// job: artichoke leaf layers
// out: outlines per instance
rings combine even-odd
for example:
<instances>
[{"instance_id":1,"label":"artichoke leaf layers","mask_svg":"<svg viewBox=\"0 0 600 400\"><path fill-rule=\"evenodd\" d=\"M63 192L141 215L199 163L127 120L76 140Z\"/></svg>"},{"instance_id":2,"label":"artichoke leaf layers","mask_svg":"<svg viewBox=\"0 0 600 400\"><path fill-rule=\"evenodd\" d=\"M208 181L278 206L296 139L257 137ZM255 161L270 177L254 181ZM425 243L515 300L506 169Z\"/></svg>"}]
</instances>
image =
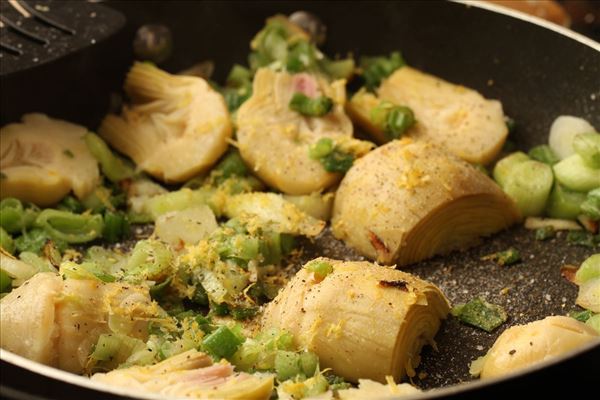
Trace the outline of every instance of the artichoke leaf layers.
<instances>
[{"instance_id":1,"label":"artichoke leaf layers","mask_svg":"<svg viewBox=\"0 0 600 400\"><path fill-rule=\"evenodd\" d=\"M391 375L398 381L405 375L412 376L420 360L419 352L424 344L433 344L433 339L443 319L449 311L449 303L443 294L436 286L407 273L365 262L345 262L321 258L314 261L330 263L334 270L320 282L306 269L302 269L267 307L261 321L264 328L278 327L293 333L297 345L314 352L319 356L321 368L332 368L335 373L355 382L361 377L385 383L385 377Z\"/></svg>"}]
</instances>

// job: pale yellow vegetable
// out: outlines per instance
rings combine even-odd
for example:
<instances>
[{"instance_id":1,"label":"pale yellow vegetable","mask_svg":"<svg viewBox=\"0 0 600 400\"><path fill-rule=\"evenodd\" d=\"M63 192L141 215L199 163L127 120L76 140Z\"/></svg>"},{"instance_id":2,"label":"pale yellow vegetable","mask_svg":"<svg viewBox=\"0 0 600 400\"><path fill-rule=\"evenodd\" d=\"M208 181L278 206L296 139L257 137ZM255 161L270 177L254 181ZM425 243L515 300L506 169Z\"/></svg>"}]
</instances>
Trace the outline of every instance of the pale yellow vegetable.
<instances>
[{"instance_id":1,"label":"pale yellow vegetable","mask_svg":"<svg viewBox=\"0 0 600 400\"><path fill-rule=\"evenodd\" d=\"M465 248L477 242L479 237L486 236L508 227L520 219L514 204L491 179L467 163L447 153L431 143L406 139L393 141L373 151L357 161L344 178L336 194L332 220L333 234L362 254L381 263L405 265L453 250Z\"/></svg>"},{"instance_id":2,"label":"pale yellow vegetable","mask_svg":"<svg viewBox=\"0 0 600 400\"><path fill-rule=\"evenodd\" d=\"M408 383L397 384L391 379L387 379L387 385L360 378L358 388L351 388L338 391L338 398L341 400L349 400L378 399L383 400L387 399L394 400L402 396L420 394L420 390Z\"/></svg>"},{"instance_id":3,"label":"pale yellow vegetable","mask_svg":"<svg viewBox=\"0 0 600 400\"><path fill-rule=\"evenodd\" d=\"M381 104L382 100L372 93L368 92L363 88L352 96L346 106L346 110L353 121L374 138L376 142L382 144L389 141L381 126L376 125L371 118L371 111Z\"/></svg>"},{"instance_id":4,"label":"pale yellow vegetable","mask_svg":"<svg viewBox=\"0 0 600 400\"><path fill-rule=\"evenodd\" d=\"M236 218L252 225L270 229L277 232L299 235L310 236L315 236L319 234L325 226L325 222L317 219L305 213L298 207L291 202L285 200L280 194L270 193L255 192L236 195L232 196L225 202L224 209L224 214L230 218Z\"/></svg>"},{"instance_id":5,"label":"pale yellow vegetable","mask_svg":"<svg viewBox=\"0 0 600 400\"><path fill-rule=\"evenodd\" d=\"M309 158L309 147L322 138L329 137L335 142L353 141L352 136L353 129L351 121L344 113L344 106L346 99L344 79L330 83L322 77L309 75L305 73L293 75L264 68L257 71L253 84L253 94L239 109L237 115L237 136L240 153L244 160L266 184L287 194L299 195L318 192L336 183L341 174L327 173L319 161ZM306 117L288 107L293 94L308 86L317 94L332 97L334 104L332 110L323 117ZM363 153L369 150L370 146L354 146Z\"/></svg>"},{"instance_id":6,"label":"pale yellow vegetable","mask_svg":"<svg viewBox=\"0 0 600 400\"><path fill-rule=\"evenodd\" d=\"M440 145L470 163L488 164L499 154L508 134L501 103L495 100L488 100L476 91L460 85L456 85L409 67L404 67L397 70L389 77L383 81L378 90L378 95L380 99L411 108L415 115L417 123L411 131L411 137L427 139Z\"/></svg>"},{"instance_id":7,"label":"pale yellow vegetable","mask_svg":"<svg viewBox=\"0 0 600 400\"><path fill-rule=\"evenodd\" d=\"M572 318L563 316L552 316L524 325L517 325L509 328L500 335L492 347L483 358L478 359L472 364L471 371L472 375L478 375L482 378L490 378L501 376L572 351L578 348L594 342L600 343L600 337L594 329L587 325Z\"/></svg>"},{"instance_id":8,"label":"pale yellow vegetable","mask_svg":"<svg viewBox=\"0 0 600 400\"><path fill-rule=\"evenodd\" d=\"M16 258L0 247L0 268L6 272L12 279L12 286L17 287L19 286L39 272L38 268Z\"/></svg>"},{"instance_id":9,"label":"pale yellow vegetable","mask_svg":"<svg viewBox=\"0 0 600 400\"><path fill-rule=\"evenodd\" d=\"M419 353L423 345L431 344L442 320L449 311L449 304L442 292L434 285L404 272L366 262L346 262L323 258L319 258L309 263L328 263L332 271L322 279L306 268L301 270L266 308L261 322L263 329L276 327L290 331L299 347L308 349L318 355L321 368L332 368L335 373L351 381L368 378L384 383L388 374L399 381L404 375L414 376L414 369L420 361Z\"/></svg>"},{"instance_id":10,"label":"pale yellow vegetable","mask_svg":"<svg viewBox=\"0 0 600 400\"><path fill-rule=\"evenodd\" d=\"M324 194L314 193L307 195L300 195L296 196L292 195L283 195L283 198L287 201L292 203L298 207L302 211L314 218L326 221L330 220L334 197L334 193L329 192Z\"/></svg>"},{"instance_id":11,"label":"pale yellow vegetable","mask_svg":"<svg viewBox=\"0 0 600 400\"><path fill-rule=\"evenodd\" d=\"M274 376L269 374L258 374L236 373L232 365L224 361L214 364L211 357L195 350L190 350L151 366L136 366L92 375L92 380L143 392L156 394L171 398L233 399L246 400L266 400L270 398L273 388Z\"/></svg>"},{"instance_id":12,"label":"pale yellow vegetable","mask_svg":"<svg viewBox=\"0 0 600 400\"><path fill-rule=\"evenodd\" d=\"M575 303L584 308L592 311L596 313L600 313L600 276L589 280L579 285L579 290L578 295Z\"/></svg>"},{"instance_id":13,"label":"pale yellow vegetable","mask_svg":"<svg viewBox=\"0 0 600 400\"><path fill-rule=\"evenodd\" d=\"M562 160L574 154L573 143L575 136L582 133L596 132L595 128L590 123L583 119L578 117L566 115L561 115L554 120L550 128L549 135L549 145L556 155Z\"/></svg>"},{"instance_id":14,"label":"pale yellow vegetable","mask_svg":"<svg viewBox=\"0 0 600 400\"><path fill-rule=\"evenodd\" d=\"M188 245L196 244L201 240L205 238L218 228L218 225L214 214L208 206L204 205L198 205L198 206L180 211L169 212L158 217L155 223L155 228L154 233L162 240L177 248L187 244Z\"/></svg>"},{"instance_id":15,"label":"pale yellow vegetable","mask_svg":"<svg viewBox=\"0 0 600 400\"><path fill-rule=\"evenodd\" d=\"M232 133L232 127L223 97L204 80L198 77L171 75L148 63L135 63L129 73L125 83L125 89L133 100L133 104L124 108L121 116L109 115L105 118L99 130L100 135L118 150L132 158L139 168L166 182L182 182L209 169L226 150Z\"/></svg>"},{"instance_id":16,"label":"pale yellow vegetable","mask_svg":"<svg viewBox=\"0 0 600 400\"><path fill-rule=\"evenodd\" d=\"M27 114L22 117L22 122L6 125L0 129L0 170L2 174L0 181L0 198L15 197L24 201L30 201L41 206L48 206L56 203L72 190L79 199L87 196L99 182L100 177L97 162L91 154L82 138L88 132L85 127L49 117L43 114Z\"/></svg>"},{"instance_id":17,"label":"pale yellow vegetable","mask_svg":"<svg viewBox=\"0 0 600 400\"><path fill-rule=\"evenodd\" d=\"M109 318L116 316L127 317L126 331L128 335L144 340L148 336L147 326L149 319L156 318L160 313L159 307L151 301L147 288L131 285L124 285L116 283L105 283L95 280L62 279L59 275L51 273L39 273L3 298L0 302L0 347L36 361L75 373L83 373L88 357L100 334L110 333Z\"/></svg>"}]
</instances>

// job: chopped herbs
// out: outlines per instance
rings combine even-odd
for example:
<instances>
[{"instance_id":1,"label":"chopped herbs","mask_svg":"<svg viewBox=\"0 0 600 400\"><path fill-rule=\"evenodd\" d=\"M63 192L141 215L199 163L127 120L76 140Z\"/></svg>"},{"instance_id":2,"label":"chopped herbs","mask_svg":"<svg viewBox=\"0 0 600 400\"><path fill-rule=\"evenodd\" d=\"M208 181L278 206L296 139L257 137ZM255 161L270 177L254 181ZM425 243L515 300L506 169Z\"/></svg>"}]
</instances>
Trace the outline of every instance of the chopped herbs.
<instances>
[{"instance_id":1,"label":"chopped herbs","mask_svg":"<svg viewBox=\"0 0 600 400\"><path fill-rule=\"evenodd\" d=\"M548 145L541 145L533 148L528 152L529 157L533 159L549 165L553 165L559 162L561 160Z\"/></svg>"},{"instance_id":2,"label":"chopped herbs","mask_svg":"<svg viewBox=\"0 0 600 400\"><path fill-rule=\"evenodd\" d=\"M569 313L569 316L581 322L585 322L595 314L592 311L588 310L584 310L582 311L573 311Z\"/></svg>"},{"instance_id":3,"label":"chopped herbs","mask_svg":"<svg viewBox=\"0 0 600 400\"><path fill-rule=\"evenodd\" d=\"M259 309L258 307L232 307L230 311L230 315L232 316L234 320L246 320L252 318L258 313Z\"/></svg>"},{"instance_id":4,"label":"chopped herbs","mask_svg":"<svg viewBox=\"0 0 600 400\"><path fill-rule=\"evenodd\" d=\"M329 263L325 261L315 260L308 263L305 267L306 269L314 274L315 280L322 281L328 275L333 271L333 266Z\"/></svg>"},{"instance_id":5,"label":"chopped herbs","mask_svg":"<svg viewBox=\"0 0 600 400\"><path fill-rule=\"evenodd\" d=\"M379 105L371 110L370 118L373 123L382 129L388 138L389 139L399 139L415 122L414 112L409 108L404 106L399 106L387 101L382 101Z\"/></svg>"},{"instance_id":6,"label":"chopped herbs","mask_svg":"<svg viewBox=\"0 0 600 400\"><path fill-rule=\"evenodd\" d=\"M380 85L383 79L387 78L389 76L396 70L406 65L406 64L400 53L396 51L391 53L389 57L380 56L378 57L364 57L361 59L360 66L362 70L362 76L365 82L365 85L369 91L372 91Z\"/></svg>"},{"instance_id":7,"label":"chopped herbs","mask_svg":"<svg viewBox=\"0 0 600 400\"><path fill-rule=\"evenodd\" d=\"M478 297L465 304L460 304L454 307L451 312L456 317L462 322L484 330L488 332L491 332L507 320L508 316L503 308L497 305L491 304L487 302L483 299Z\"/></svg>"},{"instance_id":8,"label":"chopped herbs","mask_svg":"<svg viewBox=\"0 0 600 400\"><path fill-rule=\"evenodd\" d=\"M539 241L542 241L547 240L556 236L556 231L550 226L544 226L546 227L539 228L535 230L535 239Z\"/></svg>"},{"instance_id":9,"label":"chopped herbs","mask_svg":"<svg viewBox=\"0 0 600 400\"><path fill-rule=\"evenodd\" d=\"M311 98L300 92L296 92L291 99L289 105L290 109L306 116L315 117L321 117L330 112L333 106L333 101L331 98L324 96L320 96L315 98Z\"/></svg>"},{"instance_id":10,"label":"chopped herbs","mask_svg":"<svg viewBox=\"0 0 600 400\"><path fill-rule=\"evenodd\" d=\"M582 230L577 231L569 231L566 238L568 243L573 245L592 248L597 246L600 242L600 234L596 235Z\"/></svg>"},{"instance_id":11,"label":"chopped herbs","mask_svg":"<svg viewBox=\"0 0 600 400\"><path fill-rule=\"evenodd\" d=\"M502 266L515 264L521 261L521 256L518 250L514 248L509 248L509 249L486 256L481 259L484 260L491 260Z\"/></svg>"},{"instance_id":12,"label":"chopped herbs","mask_svg":"<svg viewBox=\"0 0 600 400\"><path fill-rule=\"evenodd\" d=\"M343 152L336 148L333 141L329 138L322 138L309 148L309 157L319 161L327 172L338 173L344 173L348 171L353 164L354 160L354 156Z\"/></svg>"}]
</instances>

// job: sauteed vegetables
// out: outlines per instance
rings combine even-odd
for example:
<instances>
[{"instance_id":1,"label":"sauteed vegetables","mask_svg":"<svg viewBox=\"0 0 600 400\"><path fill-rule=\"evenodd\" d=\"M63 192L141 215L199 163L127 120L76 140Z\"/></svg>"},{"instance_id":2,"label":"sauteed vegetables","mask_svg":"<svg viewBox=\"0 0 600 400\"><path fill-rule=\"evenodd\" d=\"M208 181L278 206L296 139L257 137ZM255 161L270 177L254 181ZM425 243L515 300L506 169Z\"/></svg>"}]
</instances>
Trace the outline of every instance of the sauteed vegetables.
<instances>
[{"instance_id":1,"label":"sauteed vegetables","mask_svg":"<svg viewBox=\"0 0 600 400\"><path fill-rule=\"evenodd\" d=\"M600 215L600 136L586 120L561 115L550 129L549 144L510 154L503 149L510 130L500 102L408 66L399 52L374 57L330 59L316 47L324 39L317 28L280 15L270 18L251 42L248 66L234 65L224 86L198 76L169 73L148 62L135 62L124 81L128 101L119 114L108 114L95 134L86 128L38 113L1 128L0 279L0 347L41 363L88 376L94 381L173 397L268 399L332 398L345 399L393 396L418 392L413 382L423 346L435 346L435 336L445 318L453 318L489 332L500 329L509 316L502 308L479 297L453 308L440 288L410 273L410 264L470 246L521 221L542 241L561 229L572 230L571 240L592 247L597 246ZM472 373L486 379L600 339L600 259L594 254L572 276L580 291L577 302L581 309L574 317L556 316L505 330L485 357L472 363ZM326 229L365 257L361 262L320 257L301 265L302 247L297 238L318 238ZM513 249L489 257L504 265L520 262L520 255Z\"/></svg>"}]
</instances>

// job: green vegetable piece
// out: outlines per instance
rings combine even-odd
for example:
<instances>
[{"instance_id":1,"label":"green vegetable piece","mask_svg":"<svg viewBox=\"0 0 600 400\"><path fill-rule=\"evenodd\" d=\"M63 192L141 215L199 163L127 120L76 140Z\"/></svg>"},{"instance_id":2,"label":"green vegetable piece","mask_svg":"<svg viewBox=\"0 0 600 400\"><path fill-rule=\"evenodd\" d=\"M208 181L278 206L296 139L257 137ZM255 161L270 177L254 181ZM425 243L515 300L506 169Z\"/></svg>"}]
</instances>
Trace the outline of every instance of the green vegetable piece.
<instances>
[{"instance_id":1,"label":"green vegetable piece","mask_svg":"<svg viewBox=\"0 0 600 400\"><path fill-rule=\"evenodd\" d=\"M341 390L350 388L352 385L344 380L345 379L341 377L333 374L327 374L325 377L329 385L329 389L333 391L336 390Z\"/></svg>"},{"instance_id":2,"label":"green vegetable piece","mask_svg":"<svg viewBox=\"0 0 600 400\"><path fill-rule=\"evenodd\" d=\"M504 186L508 179L512 174L514 167L521 163L530 159L525 153L521 152L515 152L501 159L495 166L493 172L493 177L496 182L502 187Z\"/></svg>"},{"instance_id":3,"label":"green vegetable piece","mask_svg":"<svg viewBox=\"0 0 600 400\"><path fill-rule=\"evenodd\" d=\"M520 261L521 261L521 257L520 252L516 249L512 247L504 251L498 252L482 258L484 260L491 260L502 266L508 265L512 265Z\"/></svg>"},{"instance_id":4,"label":"green vegetable piece","mask_svg":"<svg viewBox=\"0 0 600 400\"><path fill-rule=\"evenodd\" d=\"M534 216L541 215L545 208L554 180L551 167L538 161L531 160L520 163L513 167L502 186L503 190L513 199L523 216Z\"/></svg>"},{"instance_id":5,"label":"green vegetable piece","mask_svg":"<svg viewBox=\"0 0 600 400\"><path fill-rule=\"evenodd\" d=\"M244 176L248 174L248 169L245 164L238 151L236 150L232 150L226 154L211 172L210 178L211 184L220 185L228 179L232 177L240 176Z\"/></svg>"},{"instance_id":6,"label":"green vegetable piece","mask_svg":"<svg viewBox=\"0 0 600 400\"><path fill-rule=\"evenodd\" d=\"M403 106L397 106L390 102L386 101L382 101L379 105L371 110L370 118L373 123L382 129L390 140L394 139L398 139L415 123L415 117L413 112L410 108Z\"/></svg>"},{"instance_id":7,"label":"green vegetable piece","mask_svg":"<svg viewBox=\"0 0 600 400\"><path fill-rule=\"evenodd\" d=\"M210 303L210 312L215 315L218 316L225 316L229 314L229 306L225 303L218 304L214 303Z\"/></svg>"},{"instance_id":8,"label":"green vegetable piece","mask_svg":"<svg viewBox=\"0 0 600 400\"><path fill-rule=\"evenodd\" d=\"M276 352L274 367L277 374L277 380L284 381L288 379L294 378L302 372L300 364L300 355L294 352L281 350Z\"/></svg>"},{"instance_id":9,"label":"green vegetable piece","mask_svg":"<svg viewBox=\"0 0 600 400\"><path fill-rule=\"evenodd\" d=\"M167 289L172 281L172 277L170 276L162 282L158 284L153 285L149 290L150 295L153 300L160 298L164 295Z\"/></svg>"},{"instance_id":10,"label":"green vegetable piece","mask_svg":"<svg viewBox=\"0 0 600 400\"><path fill-rule=\"evenodd\" d=\"M313 273L316 280L321 282L328 275L333 271L333 266L329 263L325 261L313 260L305 266L305 269Z\"/></svg>"},{"instance_id":11,"label":"green vegetable piece","mask_svg":"<svg viewBox=\"0 0 600 400\"><path fill-rule=\"evenodd\" d=\"M237 88L242 87L251 82L252 78L252 74L249 69L238 64L234 64L228 75L226 79L226 84L231 87Z\"/></svg>"},{"instance_id":12,"label":"green vegetable piece","mask_svg":"<svg viewBox=\"0 0 600 400\"><path fill-rule=\"evenodd\" d=\"M483 299L478 297L465 304L456 305L452 310L452 314L460 320L460 321L472 326L485 330L487 332L491 332L507 320L508 316L502 307L487 302Z\"/></svg>"},{"instance_id":13,"label":"green vegetable piece","mask_svg":"<svg viewBox=\"0 0 600 400\"><path fill-rule=\"evenodd\" d=\"M550 194L546 208L546 212L551 218L568 219L575 219L582 212L581 207L586 199L586 195L584 193L576 192L570 190L561 185L556 181Z\"/></svg>"},{"instance_id":14,"label":"green vegetable piece","mask_svg":"<svg viewBox=\"0 0 600 400\"><path fill-rule=\"evenodd\" d=\"M595 169L600 169L600 133L585 133L576 135L573 141L573 148L578 155L582 158L584 163L589 167Z\"/></svg>"},{"instance_id":15,"label":"green vegetable piece","mask_svg":"<svg viewBox=\"0 0 600 400\"><path fill-rule=\"evenodd\" d=\"M317 160L325 157L331 153L334 148L334 144L332 139L326 137L318 140L316 143L309 147L309 157L312 159Z\"/></svg>"},{"instance_id":16,"label":"green vegetable piece","mask_svg":"<svg viewBox=\"0 0 600 400\"><path fill-rule=\"evenodd\" d=\"M85 243L100 237L104 228L104 223L101 215L82 215L69 212L52 209L45 209L39 215L36 220L35 224L46 231L52 238L70 243Z\"/></svg>"},{"instance_id":17,"label":"green vegetable piece","mask_svg":"<svg viewBox=\"0 0 600 400\"><path fill-rule=\"evenodd\" d=\"M24 229L31 227L35 220L39 212L39 208L33 204L28 203L24 205L20 200L13 198L5 198L0 203L0 226L9 233L13 233L20 232Z\"/></svg>"},{"instance_id":18,"label":"green vegetable piece","mask_svg":"<svg viewBox=\"0 0 600 400\"><path fill-rule=\"evenodd\" d=\"M581 203L580 208L581 212L588 216L594 220L600 220L600 188L591 191L587 194L587 198Z\"/></svg>"},{"instance_id":19,"label":"green vegetable piece","mask_svg":"<svg viewBox=\"0 0 600 400\"><path fill-rule=\"evenodd\" d=\"M325 58L320 63L321 68L330 78L335 79L348 79L354 74L355 66L355 61L351 58L333 61Z\"/></svg>"},{"instance_id":20,"label":"green vegetable piece","mask_svg":"<svg viewBox=\"0 0 600 400\"><path fill-rule=\"evenodd\" d=\"M235 334L226 326L220 326L219 328L204 338L202 344L203 349L218 359L225 358L227 359L233 356L244 340Z\"/></svg>"},{"instance_id":21,"label":"green vegetable piece","mask_svg":"<svg viewBox=\"0 0 600 400\"><path fill-rule=\"evenodd\" d=\"M575 280L578 284L582 284L596 278L600 278L600 254L594 254L586 259L580 266L575 275Z\"/></svg>"},{"instance_id":22,"label":"green vegetable piece","mask_svg":"<svg viewBox=\"0 0 600 400\"><path fill-rule=\"evenodd\" d=\"M596 247L600 241L600 235L595 236L589 232L583 231L569 231L566 238L568 243L573 245L585 247L592 248Z\"/></svg>"},{"instance_id":23,"label":"green vegetable piece","mask_svg":"<svg viewBox=\"0 0 600 400\"><path fill-rule=\"evenodd\" d=\"M345 173L352 167L354 160L354 156L351 154L347 154L340 151L336 149L323 158L319 160L327 172L336 173Z\"/></svg>"},{"instance_id":24,"label":"green vegetable piece","mask_svg":"<svg viewBox=\"0 0 600 400\"><path fill-rule=\"evenodd\" d=\"M13 239L10 234L7 233L4 229L5 228L0 227L0 246L6 251L11 254L13 254L15 249L15 243Z\"/></svg>"},{"instance_id":25,"label":"green vegetable piece","mask_svg":"<svg viewBox=\"0 0 600 400\"><path fill-rule=\"evenodd\" d=\"M149 239L138 241L131 253L126 265L125 272L127 278L136 281L150 280L159 281L166 277L170 271L174 256L168 246L162 242L156 240Z\"/></svg>"},{"instance_id":26,"label":"green vegetable piece","mask_svg":"<svg viewBox=\"0 0 600 400\"><path fill-rule=\"evenodd\" d=\"M598 332L599 335L600 333L600 314L596 314L592 316L586 321L586 324L590 326Z\"/></svg>"},{"instance_id":27,"label":"green vegetable piece","mask_svg":"<svg viewBox=\"0 0 600 400\"><path fill-rule=\"evenodd\" d=\"M41 254L43 247L49 240L53 240L56 247L62 252L67 249L67 242L63 240L51 238L51 236L43 229L37 228L33 228L28 230L22 235L15 239L15 246L18 252L29 252L37 254Z\"/></svg>"},{"instance_id":28,"label":"green vegetable piece","mask_svg":"<svg viewBox=\"0 0 600 400\"><path fill-rule=\"evenodd\" d=\"M319 365L319 360L317 355L311 352L306 351L300 354L300 361L299 359L300 367L302 372L306 377L310 377L314 376L315 372L316 372Z\"/></svg>"},{"instance_id":29,"label":"green vegetable piece","mask_svg":"<svg viewBox=\"0 0 600 400\"><path fill-rule=\"evenodd\" d=\"M512 133L515 131L517 125L515 120L512 118L508 116L505 116L504 118L506 126L510 135Z\"/></svg>"},{"instance_id":30,"label":"green vegetable piece","mask_svg":"<svg viewBox=\"0 0 600 400\"><path fill-rule=\"evenodd\" d=\"M589 318L593 316L594 314L592 311L588 310L584 310L582 311L573 311L569 313L569 316L581 322L586 322Z\"/></svg>"},{"instance_id":31,"label":"green vegetable piece","mask_svg":"<svg viewBox=\"0 0 600 400\"><path fill-rule=\"evenodd\" d=\"M72 195L68 195L63 198L59 204L58 203L57 209L71 212L76 213L80 213L84 211L84 207L82 203Z\"/></svg>"},{"instance_id":32,"label":"green vegetable piece","mask_svg":"<svg viewBox=\"0 0 600 400\"><path fill-rule=\"evenodd\" d=\"M52 265L49 260L45 259L34 253L26 251L19 253L19 259L24 262L36 268L40 272L51 272L55 273L56 269Z\"/></svg>"},{"instance_id":33,"label":"green vegetable piece","mask_svg":"<svg viewBox=\"0 0 600 400\"><path fill-rule=\"evenodd\" d=\"M537 161L547 164L551 166L559 162L561 160L548 145L540 145L531 149L528 153L529 157Z\"/></svg>"},{"instance_id":34,"label":"green vegetable piece","mask_svg":"<svg viewBox=\"0 0 600 400\"><path fill-rule=\"evenodd\" d=\"M315 117L321 117L330 112L334 104L331 98L324 96L320 96L315 98L311 98L300 92L296 92L292 97L289 104L290 109L306 116Z\"/></svg>"},{"instance_id":35,"label":"green vegetable piece","mask_svg":"<svg viewBox=\"0 0 600 400\"><path fill-rule=\"evenodd\" d=\"M535 239L539 241L544 241L548 239L552 238L556 236L556 233L554 229L550 226L540 228L536 229L535 234Z\"/></svg>"},{"instance_id":36,"label":"green vegetable piece","mask_svg":"<svg viewBox=\"0 0 600 400\"><path fill-rule=\"evenodd\" d=\"M325 392L329 389L328 381L323 375L318 375L313 378L304 382L305 387L304 396L308 398L321 394Z\"/></svg>"},{"instance_id":37,"label":"green vegetable piece","mask_svg":"<svg viewBox=\"0 0 600 400\"><path fill-rule=\"evenodd\" d=\"M387 78L390 75L396 70L406 65L406 64L400 53L396 51L391 53L389 57L365 57L361 58L360 66L363 71L362 75L365 81L365 85L369 91L372 91L380 85L383 79Z\"/></svg>"},{"instance_id":38,"label":"green vegetable piece","mask_svg":"<svg viewBox=\"0 0 600 400\"><path fill-rule=\"evenodd\" d=\"M10 292L10 291L12 287L12 278L2 269L0 269L0 293L5 293Z\"/></svg>"},{"instance_id":39,"label":"green vegetable piece","mask_svg":"<svg viewBox=\"0 0 600 400\"><path fill-rule=\"evenodd\" d=\"M591 168L585 164L582 157L578 154L573 154L553 166L554 173L557 180L559 182L566 187L575 191L587 192L600 187L600 170Z\"/></svg>"},{"instance_id":40,"label":"green vegetable piece","mask_svg":"<svg viewBox=\"0 0 600 400\"><path fill-rule=\"evenodd\" d=\"M104 239L110 243L114 243L119 241L125 238L129 235L129 223L124 213L118 212L112 212L108 210L104 212L104 228L102 234L103 239Z\"/></svg>"},{"instance_id":41,"label":"green vegetable piece","mask_svg":"<svg viewBox=\"0 0 600 400\"><path fill-rule=\"evenodd\" d=\"M259 309L258 307L232 307L230 313L234 320L238 320L238 321L250 319L252 318L258 313Z\"/></svg>"},{"instance_id":42,"label":"green vegetable piece","mask_svg":"<svg viewBox=\"0 0 600 400\"><path fill-rule=\"evenodd\" d=\"M196 289L192 297L192 302L201 306L208 306L209 304L209 300L208 295L206 291L203 286L199 283L196 284Z\"/></svg>"},{"instance_id":43,"label":"green vegetable piece","mask_svg":"<svg viewBox=\"0 0 600 400\"><path fill-rule=\"evenodd\" d=\"M104 140L94 133L89 132L84 136L84 140L89 150L94 157L100 164L103 174L112 182L117 182L134 176L134 171L132 167L126 164L124 160L114 155Z\"/></svg>"},{"instance_id":44,"label":"green vegetable piece","mask_svg":"<svg viewBox=\"0 0 600 400\"><path fill-rule=\"evenodd\" d=\"M108 283L109 282L114 282L116 278L102 269L99 265L93 262L84 262L80 264L69 261L61 263L59 271L65 278L85 280L89 279L96 280Z\"/></svg>"},{"instance_id":45,"label":"green vegetable piece","mask_svg":"<svg viewBox=\"0 0 600 400\"><path fill-rule=\"evenodd\" d=\"M214 326L212 325L212 321L209 317L201 316L203 315L199 315L195 317L195 319L201 329L205 334L209 334L210 333L214 330Z\"/></svg>"},{"instance_id":46,"label":"green vegetable piece","mask_svg":"<svg viewBox=\"0 0 600 400\"><path fill-rule=\"evenodd\" d=\"M304 40L299 41L290 48L287 56L286 67L287 71L294 73L300 72L315 68L316 62L315 46Z\"/></svg>"}]
</instances>

